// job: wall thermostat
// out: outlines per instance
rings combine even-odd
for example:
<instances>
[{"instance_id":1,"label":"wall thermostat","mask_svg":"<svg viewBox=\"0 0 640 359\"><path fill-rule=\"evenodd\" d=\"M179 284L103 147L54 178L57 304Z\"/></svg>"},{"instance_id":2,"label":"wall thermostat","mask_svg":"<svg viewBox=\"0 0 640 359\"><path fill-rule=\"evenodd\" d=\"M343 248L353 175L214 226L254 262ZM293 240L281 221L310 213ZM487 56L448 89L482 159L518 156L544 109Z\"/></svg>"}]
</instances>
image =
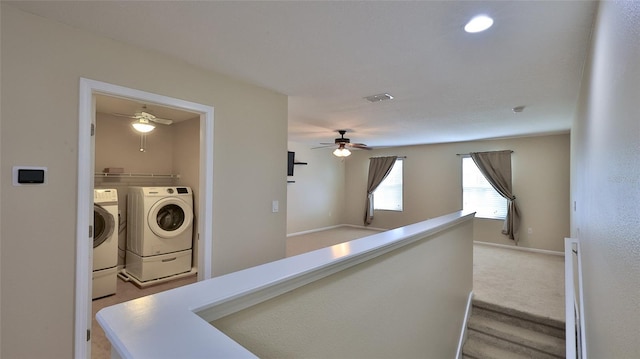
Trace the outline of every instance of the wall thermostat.
<instances>
[{"instance_id":1,"label":"wall thermostat","mask_svg":"<svg viewBox=\"0 0 640 359\"><path fill-rule=\"evenodd\" d=\"M13 166L13 186L33 185L46 184L46 177L47 167L18 166Z\"/></svg>"}]
</instances>

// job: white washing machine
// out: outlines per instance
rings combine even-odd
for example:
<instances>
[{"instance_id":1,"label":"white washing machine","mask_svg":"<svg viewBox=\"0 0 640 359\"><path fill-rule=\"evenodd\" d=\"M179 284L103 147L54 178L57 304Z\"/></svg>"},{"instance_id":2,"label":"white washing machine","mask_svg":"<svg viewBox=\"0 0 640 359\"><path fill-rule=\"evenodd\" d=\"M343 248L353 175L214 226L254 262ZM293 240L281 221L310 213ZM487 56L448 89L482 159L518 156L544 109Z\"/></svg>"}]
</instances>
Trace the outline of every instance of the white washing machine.
<instances>
[{"instance_id":1,"label":"white washing machine","mask_svg":"<svg viewBox=\"0 0 640 359\"><path fill-rule=\"evenodd\" d=\"M193 240L193 196L190 187L130 187L127 199L127 238L126 271L142 282L186 272L191 270L191 252Z\"/></svg>"},{"instance_id":2,"label":"white washing machine","mask_svg":"<svg viewBox=\"0 0 640 359\"><path fill-rule=\"evenodd\" d=\"M116 189L94 189L94 220L93 251L93 274L92 297L93 299L117 293L116 292L118 252L118 230L119 226L118 213L118 197Z\"/></svg>"}]
</instances>

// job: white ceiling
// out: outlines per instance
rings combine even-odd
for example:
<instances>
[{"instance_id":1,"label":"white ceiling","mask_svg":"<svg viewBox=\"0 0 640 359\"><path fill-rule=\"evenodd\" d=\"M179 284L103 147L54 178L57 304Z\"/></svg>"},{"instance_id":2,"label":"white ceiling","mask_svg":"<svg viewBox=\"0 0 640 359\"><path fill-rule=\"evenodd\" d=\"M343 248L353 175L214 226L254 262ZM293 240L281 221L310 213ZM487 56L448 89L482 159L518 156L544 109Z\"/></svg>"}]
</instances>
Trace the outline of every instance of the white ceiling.
<instances>
[{"instance_id":1,"label":"white ceiling","mask_svg":"<svg viewBox=\"0 0 640 359\"><path fill-rule=\"evenodd\" d=\"M390 146L460 141L565 132L570 129L578 95L582 70L589 44L596 3L591 1L292 1L67 1L17 1L10 3L24 10L111 38L179 58L194 65L226 74L289 95L289 140L315 145L332 140L337 129L349 129L352 141L375 146ZM480 12L494 17L494 26L484 33L468 34L461 29L468 19ZM396 98L387 102L369 103L362 97L387 92ZM521 104L527 107L521 114L510 109Z\"/></svg>"}]
</instances>

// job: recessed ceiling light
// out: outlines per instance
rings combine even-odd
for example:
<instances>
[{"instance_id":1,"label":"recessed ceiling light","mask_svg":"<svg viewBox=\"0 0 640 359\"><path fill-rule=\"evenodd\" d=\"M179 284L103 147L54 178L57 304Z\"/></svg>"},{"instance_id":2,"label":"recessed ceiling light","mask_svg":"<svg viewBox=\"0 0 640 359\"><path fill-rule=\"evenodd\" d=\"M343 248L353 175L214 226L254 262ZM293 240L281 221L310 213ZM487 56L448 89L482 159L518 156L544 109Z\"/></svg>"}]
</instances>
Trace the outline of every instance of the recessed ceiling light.
<instances>
[{"instance_id":1,"label":"recessed ceiling light","mask_svg":"<svg viewBox=\"0 0 640 359\"><path fill-rule=\"evenodd\" d=\"M474 17L465 25L464 30L469 33L475 33L485 31L493 25L493 19L486 15L479 15Z\"/></svg>"},{"instance_id":2,"label":"recessed ceiling light","mask_svg":"<svg viewBox=\"0 0 640 359\"><path fill-rule=\"evenodd\" d=\"M393 99L393 98L394 97L387 93L382 93L384 94L380 94L364 97L365 101L366 100L373 103L374 102L378 102Z\"/></svg>"}]
</instances>

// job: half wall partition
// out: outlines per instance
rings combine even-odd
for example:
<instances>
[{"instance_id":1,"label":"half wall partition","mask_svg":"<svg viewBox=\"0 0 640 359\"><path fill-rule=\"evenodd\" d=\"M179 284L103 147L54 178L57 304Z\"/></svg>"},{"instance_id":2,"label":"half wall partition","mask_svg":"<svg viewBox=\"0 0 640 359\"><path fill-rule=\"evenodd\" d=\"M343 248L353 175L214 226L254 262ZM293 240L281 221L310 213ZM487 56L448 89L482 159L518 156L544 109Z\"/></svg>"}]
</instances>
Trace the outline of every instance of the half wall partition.
<instances>
[{"instance_id":1,"label":"half wall partition","mask_svg":"<svg viewBox=\"0 0 640 359\"><path fill-rule=\"evenodd\" d=\"M154 357L251 357L270 358L293 357L411 358L418 357L457 357L472 291L473 213L456 212L451 214L218 277L106 308L98 313L97 318L112 344L112 357L131 358Z\"/></svg>"}]
</instances>

